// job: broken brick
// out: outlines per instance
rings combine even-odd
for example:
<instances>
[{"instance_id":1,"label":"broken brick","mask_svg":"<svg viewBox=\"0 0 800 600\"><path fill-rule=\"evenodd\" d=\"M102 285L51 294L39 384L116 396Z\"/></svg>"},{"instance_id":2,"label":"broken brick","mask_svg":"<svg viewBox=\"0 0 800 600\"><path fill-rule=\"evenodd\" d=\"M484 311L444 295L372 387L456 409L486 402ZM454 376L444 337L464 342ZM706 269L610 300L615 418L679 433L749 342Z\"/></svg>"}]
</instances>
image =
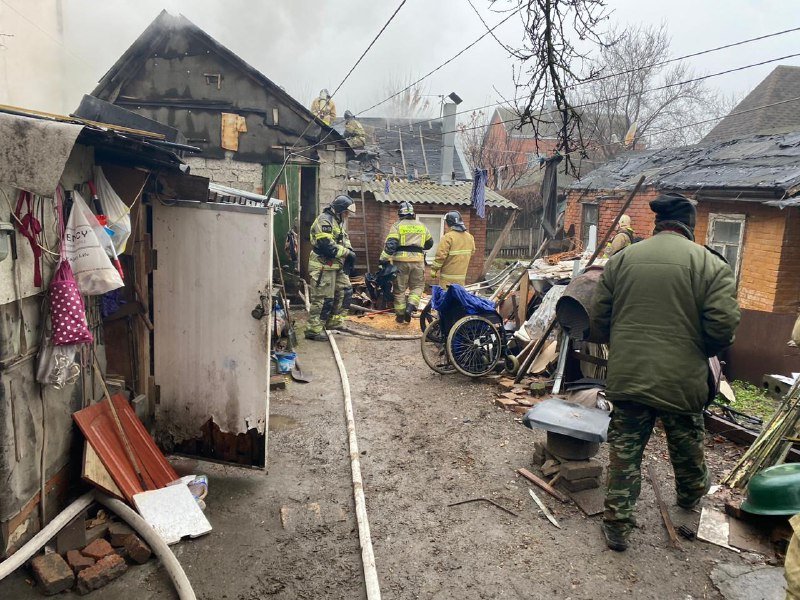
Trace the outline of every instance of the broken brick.
<instances>
[{"instance_id":1,"label":"broken brick","mask_svg":"<svg viewBox=\"0 0 800 600\"><path fill-rule=\"evenodd\" d=\"M126 540L124 547L128 554L128 557L134 562L138 564L144 564L149 560L152 553L150 547L145 543L136 535L130 535Z\"/></svg>"},{"instance_id":2,"label":"broken brick","mask_svg":"<svg viewBox=\"0 0 800 600\"><path fill-rule=\"evenodd\" d=\"M129 568L124 559L114 553L101 559L94 565L81 571L78 575L77 584L77 590L79 594L83 595L100 588L107 584L121 575Z\"/></svg>"},{"instance_id":3,"label":"broken brick","mask_svg":"<svg viewBox=\"0 0 800 600\"><path fill-rule=\"evenodd\" d=\"M91 543L82 550L83 555L99 560L114 553L113 547L104 539L98 539Z\"/></svg>"},{"instance_id":4,"label":"broken brick","mask_svg":"<svg viewBox=\"0 0 800 600\"><path fill-rule=\"evenodd\" d=\"M517 394L513 392L506 392L499 395L503 398L516 402Z\"/></svg>"},{"instance_id":5,"label":"broken brick","mask_svg":"<svg viewBox=\"0 0 800 600\"><path fill-rule=\"evenodd\" d=\"M495 405L496 405L507 410L512 410L518 404L512 400L505 398L500 397L500 398L495 399Z\"/></svg>"},{"instance_id":6,"label":"broken brick","mask_svg":"<svg viewBox=\"0 0 800 600\"><path fill-rule=\"evenodd\" d=\"M542 464L541 468L542 474L548 477L557 473L558 473L561 468L560 464L557 460L548 459Z\"/></svg>"},{"instance_id":7,"label":"broken brick","mask_svg":"<svg viewBox=\"0 0 800 600\"><path fill-rule=\"evenodd\" d=\"M565 480L572 481L580 479L592 477L596 478L601 476L603 471L603 467L601 462L595 459L580 461L570 461L564 462L561 469L562 475Z\"/></svg>"},{"instance_id":8,"label":"broken brick","mask_svg":"<svg viewBox=\"0 0 800 600\"><path fill-rule=\"evenodd\" d=\"M86 568L93 566L95 563L94 559L83 555L79 550L71 550L66 553L66 559L69 566L76 574Z\"/></svg>"},{"instance_id":9,"label":"broken brick","mask_svg":"<svg viewBox=\"0 0 800 600\"><path fill-rule=\"evenodd\" d=\"M31 566L37 583L42 587L42 592L46 595L50 595L57 594L71 588L75 580L75 576L72 570L63 558L58 553L52 553L35 557L31 562Z\"/></svg>"},{"instance_id":10,"label":"broken brick","mask_svg":"<svg viewBox=\"0 0 800 600\"><path fill-rule=\"evenodd\" d=\"M119 522L113 522L109 524L108 530L110 545L116 548L124 546L128 537L135 534L134 532L127 524Z\"/></svg>"},{"instance_id":11,"label":"broken brick","mask_svg":"<svg viewBox=\"0 0 800 600\"><path fill-rule=\"evenodd\" d=\"M108 531L109 523L105 522L105 523L98 524L91 527L87 527L86 532L86 545L90 544L96 540L104 537Z\"/></svg>"},{"instance_id":12,"label":"broken brick","mask_svg":"<svg viewBox=\"0 0 800 600\"><path fill-rule=\"evenodd\" d=\"M514 388L517 384L515 383L513 379L507 378L503 378L498 381L498 385L506 390L510 390Z\"/></svg>"}]
</instances>

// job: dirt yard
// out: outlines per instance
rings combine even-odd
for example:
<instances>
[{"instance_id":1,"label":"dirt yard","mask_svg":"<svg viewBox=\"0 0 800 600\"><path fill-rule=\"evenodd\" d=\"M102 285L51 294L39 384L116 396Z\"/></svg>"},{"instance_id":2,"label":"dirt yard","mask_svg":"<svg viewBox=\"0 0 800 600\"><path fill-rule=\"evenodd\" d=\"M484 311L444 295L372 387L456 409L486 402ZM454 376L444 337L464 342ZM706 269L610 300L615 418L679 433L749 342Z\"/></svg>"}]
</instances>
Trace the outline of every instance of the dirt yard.
<instances>
[{"instance_id":1,"label":"dirt yard","mask_svg":"<svg viewBox=\"0 0 800 600\"><path fill-rule=\"evenodd\" d=\"M386 600L531 598L588 599L623 597L666 600L721 598L708 576L716 562L743 562L748 558L699 541L683 541L683 552L670 549L649 482L644 483L638 511L639 526L628 552L621 554L606 550L597 518L586 518L574 505L562 505L542 492L538 493L563 527L559 531L536 510L528 493L528 483L515 475L516 467L532 468L532 446L543 434L525 429L512 414L494 407L495 386L455 376L442 377L428 370L420 357L417 341L379 341L340 335L336 337L351 379L367 504L382 595ZM313 384L290 384L287 390L272 394L269 474L191 461L180 461L180 469L210 474L207 514L215 530L203 538L183 542L174 547L199 597L206 600L307 599L354 599L364 597L358 536L354 516L342 397L335 363L327 343L304 342L300 349L304 369L313 370ZM132 569L120 579L92 596L96 598L149 600L172 597L171 584L156 560ZM645 458L655 465L668 501L673 503L672 476L662 435L656 434ZM0 584L1 598L39 598L38 593L20 573ZM739 453L738 448L709 440L710 462L717 475ZM516 518L482 502L448 508L452 502L487 496L519 514ZM674 508L677 525L699 517Z\"/></svg>"}]
</instances>

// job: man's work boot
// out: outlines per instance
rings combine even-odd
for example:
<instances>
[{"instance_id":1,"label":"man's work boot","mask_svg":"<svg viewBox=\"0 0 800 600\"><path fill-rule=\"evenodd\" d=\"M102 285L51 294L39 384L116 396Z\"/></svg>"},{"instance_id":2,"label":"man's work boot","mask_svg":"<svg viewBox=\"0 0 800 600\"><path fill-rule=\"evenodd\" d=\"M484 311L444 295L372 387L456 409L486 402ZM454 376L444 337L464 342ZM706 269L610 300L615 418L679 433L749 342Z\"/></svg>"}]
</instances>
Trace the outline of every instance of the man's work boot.
<instances>
[{"instance_id":1,"label":"man's work boot","mask_svg":"<svg viewBox=\"0 0 800 600\"><path fill-rule=\"evenodd\" d=\"M305 338L310 340L317 341L327 341L328 339L327 335L323 332L313 332L306 330L305 333Z\"/></svg>"},{"instance_id":2,"label":"man's work boot","mask_svg":"<svg viewBox=\"0 0 800 600\"><path fill-rule=\"evenodd\" d=\"M678 500L677 505L681 508L688 511L692 511L698 507L703 498L709 491L711 487L711 479L709 476L704 489L703 494L695 500L687 502Z\"/></svg>"},{"instance_id":3,"label":"man's work boot","mask_svg":"<svg viewBox=\"0 0 800 600\"><path fill-rule=\"evenodd\" d=\"M602 523L602 528L608 548L615 551L620 552L627 550L628 544L627 535L622 532L621 530L606 523Z\"/></svg>"},{"instance_id":4,"label":"man's work boot","mask_svg":"<svg viewBox=\"0 0 800 600\"><path fill-rule=\"evenodd\" d=\"M396 314L396 316L395 318L397 323L406 323L405 314Z\"/></svg>"},{"instance_id":5,"label":"man's work boot","mask_svg":"<svg viewBox=\"0 0 800 600\"><path fill-rule=\"evenodd\" d=\"M408 307L407 307L404 315L404 319L406 323L410 323L412 318L412 313L414 312L415 308L410 306Z\"/></svg>"}]
</instances>

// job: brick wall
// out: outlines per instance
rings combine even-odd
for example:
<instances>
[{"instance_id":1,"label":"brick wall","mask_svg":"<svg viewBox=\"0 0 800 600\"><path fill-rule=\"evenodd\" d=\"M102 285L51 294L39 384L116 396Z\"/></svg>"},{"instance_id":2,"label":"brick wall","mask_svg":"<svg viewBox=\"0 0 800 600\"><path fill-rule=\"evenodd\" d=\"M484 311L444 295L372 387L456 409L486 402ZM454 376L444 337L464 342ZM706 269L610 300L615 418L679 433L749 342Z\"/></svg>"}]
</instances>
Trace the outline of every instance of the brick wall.
<instances>
[{"instance_id":1,"label":"brick wall","mask_svg":"<svg viewBox=\"0 0 800 600\"><path fill-rule=\"evenodd\" d=\"M377 202L371 194L365 194L365 219L367 236L366 240L369 253L369 265L373 272L377 269L378 261L391 225L396 222L398 205L394 204ZM479 218L473 208L467 212L466 207L454 207L450 205L416 204L415 209L419 214L428 215L443 215L454 209L459 210L469 231L474 236L476 245L476 252L471 261L467 276L467 283L480 280L485 261L484 257L486 238L486 220ZM358 219L352 219L347 226L353 247L360 250L364 248L364 236L362 220ZM359 255L358 267L362 269L366 268L366 261Z\"/></svg>"},{"instance_id":2,"label":"brick wall","mask_svg":"<svg viewBox=\"0 0 800 600\"><path fill-rule=\"evenodd\" d=\"M565 231L573 224L577 238L582 240L582 205L586 203L599 204L598 241L606 234L630 192L618 192L598 191L585 194L581 191L570 189L565 212ZM631 218L633 228L637 236L644 238L651 237L654 226L654 215L649 208L649 202L655 198L659 192L652 188L644 188L637 195L626 212Z\"/></svg>"},{"instance_id":3,"label":"brick wall","mask_svg":"<svg viewBox=\"0 0 800 600\"><path fill-rule=\"evenodd\" d=\"M226 157L222 159L215 159L199 157L189 157L184 160L191 168L191 174L209 178L214 183L246 191L257 193L263 193L263 164L234 160L235 153L226 151Z\"/></svg>"},{"instance_id":4,"label":"brick wall","mask_svg":"<svg viewBox=\"0 0 800 600\"><path fill-rule=\"evenodd\" d=\"M785 246L784 233L786 222L786 215L778 209L751 202L719 202L703 201L698 204L698 222L695 230L696 240L704 245L707 241L708 224L710 213L745 215L744 238L739 274L738 295L741 308L770 312L776 311L776 301L778 297L779 275L783 250Z\"/></svg>"},{"instance_id":5,"label":"brick wall","mask_svg":"<svg viewBox=\"0 0 800 600\"><path fill-rule=\"evenodd\" d=\"M796 312L800 293L800 222L797 209L781 210L753 202L700 201L698 205L698 213L695 234L698 243L705 244L707 240L709 214L745 214L745 230L739 277L738 296L741 307L746 309L780 313ZM595 202L599 204L599 238L605 233L625 200L627 193L617 192L599 192L583 195L578 191L570 191L565 216L565 226L575 225L576 236L581 237L582 203ZM636 197L627 213L638 236L645 238L651 236L654 225L654 215L649 208L649 202L659 194L654 188L645 188Z\"/></svg>"}]
</instances>

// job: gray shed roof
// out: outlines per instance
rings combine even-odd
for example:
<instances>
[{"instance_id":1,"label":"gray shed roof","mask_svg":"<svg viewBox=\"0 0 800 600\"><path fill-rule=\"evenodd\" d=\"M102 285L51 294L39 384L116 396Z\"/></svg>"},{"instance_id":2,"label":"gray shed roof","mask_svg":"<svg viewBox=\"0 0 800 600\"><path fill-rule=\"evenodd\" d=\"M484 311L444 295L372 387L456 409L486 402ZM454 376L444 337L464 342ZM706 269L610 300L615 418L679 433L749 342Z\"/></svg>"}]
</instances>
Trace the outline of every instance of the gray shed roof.
<instances>
[{"instance_id":1,"label":"gray shed roof","mask_svg":"<svg viewBox=\"0 0 800 600\"><path fill-rule=\"evenodd\" d=\"M609 190L632 189L639 177L645 175L645 184L665 190L717 190L757 192L776 197L793 196L800 192L800 131L783 134L758 135L736 140L708 142L686 147L626 153L601 166L571 185L571 189L586 190Z\"/></svg>"},{"instance_id":2,"label":"gray shed roof","mask_svg":"<svg viewBox=\"0 0 800 600\"><path fill-rule=\"evenodd\" d=\"M744 113L727 115L701 141L717 141L739 138L759 133L796 130L800 129L800 67L795 66L779 65L733 109L732 113ZM760 110L751 110L763 106L770 107Z\"/></svg>"},{"instance_id":3,"label":"gray shed roof","mask_svg":"<svg viewBox=\"0 0 800 600\"><path fill-rule=\"evenodd\" d=\"M385 193L386 180L363 181L363 191L372 193L378 202L397 203L407 200L413 204L426 204L468 206L472 205L471 194L472 186L471 182L463 182L450 185L444 185L436 183L423 181L389 180L389 194ZM496 192L486 189L486 206L492 208L517 209L516 205ZM350 179L347 185L347 192L361 193L362 188L362 180Z\"/></svg>"}]
</instances>

